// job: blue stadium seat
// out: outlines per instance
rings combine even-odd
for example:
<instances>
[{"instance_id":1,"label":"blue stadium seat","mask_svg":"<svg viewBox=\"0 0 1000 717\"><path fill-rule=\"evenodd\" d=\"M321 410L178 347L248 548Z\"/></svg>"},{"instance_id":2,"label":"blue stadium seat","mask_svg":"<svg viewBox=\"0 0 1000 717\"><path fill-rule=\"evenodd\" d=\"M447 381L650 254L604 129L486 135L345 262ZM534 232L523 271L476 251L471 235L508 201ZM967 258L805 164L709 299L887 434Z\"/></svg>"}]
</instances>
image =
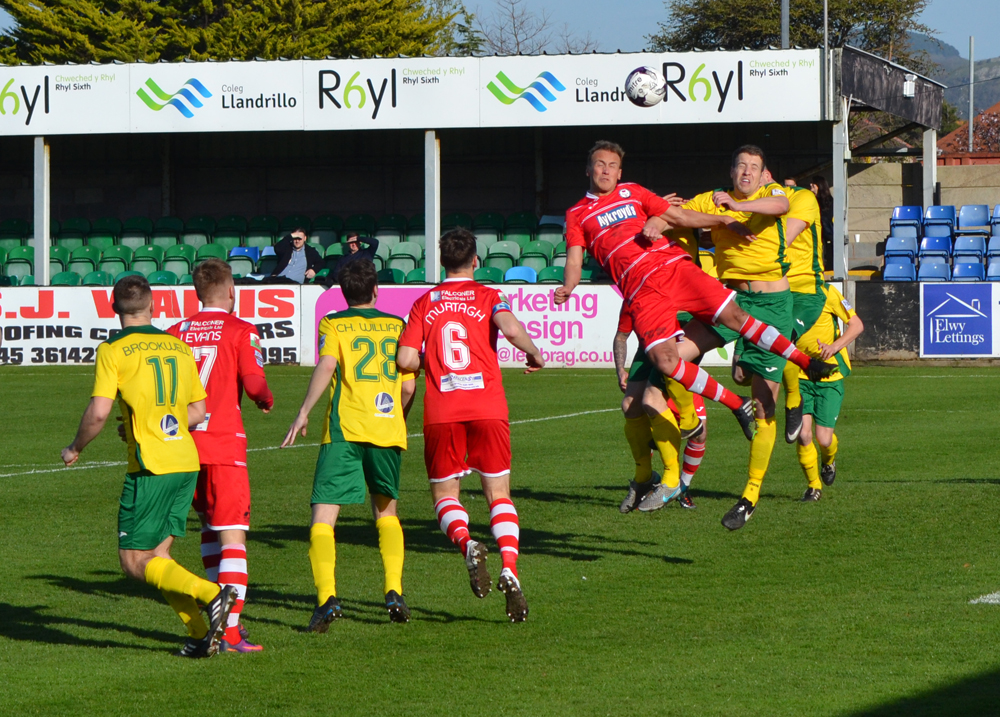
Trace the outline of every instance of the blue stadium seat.
<instances>
[{"instance_id":1,"label":"blue stadium seat","mask_svg":"<svg viewBox=\"0 0 1000 717\"><path fill-rule=\"evenodd\" d=\"M956 234L983 234L988 232L988 228L990 224L990 213L988 205L962 205L959 210L956 230Z\"/></svg>"},{"instance_id":2,"label":"blue stadium seat","mask_svg":"<svg viewBox=\"0 0 1000 717\"><path fill-rule=\"evenodd\" d=\"M987 268L986 277L987 281L1000 281L1000 260L992 260Z\"/></svg>"},{"instance_id":3,"label":"blue stadium seat","mask_svg":"<svg viewBox=\"0 0 1000 717\"><path fill-rule=\"evenodd\" d=\"M537 283L537 272L533 268L525 266L516 266L507 270L504 276L504 283Z\"/></svg>"},{"instance_id":4,"label":"blue stadium seat","mask_svg":"<svg viewBox=\"0 0 1000 717\"><path fill-rule=\"evenodd\" d=\"M991 227L1000 226L1000 202L994 208L990 223L991 223Z\"/></svg>"},{"instance_id":5,"label":"blue stadium seat","mask_svg":"<svg viewBox=\"0 0 1000 717\"><path fill-rule=\"evenodd\" d=\"M953 234L952 228L946 224L939 224L935 225L929 225L924 228L923 236L936 237L944 237L951 238Z\"/></svg>"},{"instance_id":6,"label":"blue stadium seat","mask_svg":"<svg viewBox=\"0 0 1000 717\"><path fill-rule=\"evenodd\" d=\"M970 257L981 263L986 253L986 244L985 237L980 234L973 234L956 237L952 253L957 262L960 257Z\"/></svg>"},{"instance_id":7,"label":"blue stadium seat","mask_svg":"<svg viewBox=\"0 0 1000 717\"><path fill-rule=\"evenodd\" d=\"M919 268L917 280L924 282L925 281L949 281L951 277L951 269L949 265L945 263L932 262L924 263L922 262Z\"/></svg>"},{"instance_id":8,"label":"blue stadium seat","mask_svg":"<svg viewBox=\"0 0 1000 717\"><path fill-rule=\"evenodd\" d=\"M922 261L926 257L939 256L948 259L951 255L951 240L947 237L931 237L925 236L920 243L919 251L919 255Z\"/></svg>"},{"instance_id":9,"label":"blue stadium seat","mask_svg":"<svg viewBox=\"0 0 1000 717\"><path fill-rule=\"evenodd\" d=\"M239 256L248 257L256 264L260 257L260 248L255 246L256 247L234 247L230 250L229 255L230 258Z\"/></svg>"},{"instance_id":10,"label":"blue stadium seat","mask_svg":"<svg viewBox=\"0 0 1000 717\"><path fill-rule=\"evenodd\" d=\"M916 225L890 225L890 237L911 237L915 239L919 237L919 231L920 227Z\"/></svg>"},{"instance_id":11,"label":"blue stadium seat","mask_svg":"<svg viewBox=\"0 0 1000 717\"><path fill-rule=\"evenodd\" d=\"M927 208L924 218L924 226L940 224L945 224L954 229L956 222L956 215L955 206L932 206Z\"/></svg>"},{"instance_id":12,"label":"blue stadium seat","mask_svg":"<svg viewBox=\"0 0 1000 717\"><path fill-rule=\"evenodd\" d=\"M891 236L886 239L885 250L884 255L887 263L893 257L905 257L908 261L912 263L917 254L918 249L916 237L899 237Z\"/></svg>"},{"instance_id":13,"label":"blue stadium seat","mask_svg":"<svg viewBox=\"0 0 1000 717\"><path fill-rule=\"evenodd\" d=\"M883 281L916 281L916 267L911 263L906 263L887 263L883 270Z\"/></svg>"},{"instance_id":14,"label":"blue stadium seat","mask_svg":"<svg viewBox=\"0 0 1000 717\"><path fill-rule=\"evenodd\" d=\"M1000 232L990 237L988 245L987 254L988 257L1000 256Z\"/></svg>"},{"instance_id":15,"label":"blue stadium seat","mask_svg":"<svg viewBox=\"0 0 1000 717\"><path fill-rule=\"evenodd\" d=\"M985 281L985 268L983 264L978 262L974 263L968 262L955 262L953 269L952 281Z\"/></svg>"},{"instance_id":16,"label":"blue stadium seat","mask_svg":"<svg viewBox=\"0 0 1000 717\"><path fill-rule=\"evenodd\" d=\"M919 228L922 223L921 219L922 207L918 206L898 206L894 208L890 221L890 226L912 226Z\"/></svg>"}]
</instances>

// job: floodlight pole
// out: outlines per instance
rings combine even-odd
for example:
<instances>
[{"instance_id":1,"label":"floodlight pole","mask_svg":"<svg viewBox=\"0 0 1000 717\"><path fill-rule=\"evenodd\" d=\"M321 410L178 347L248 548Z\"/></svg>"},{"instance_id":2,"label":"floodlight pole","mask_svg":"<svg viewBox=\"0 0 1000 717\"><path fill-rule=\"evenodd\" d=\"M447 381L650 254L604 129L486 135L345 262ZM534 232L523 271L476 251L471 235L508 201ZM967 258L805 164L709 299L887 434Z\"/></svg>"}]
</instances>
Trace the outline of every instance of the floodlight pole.
<instances>
[{"instance_id":1,"label":"floodlight pole","mask_svg":"<svg viewBox=\"0 0 1000 717\"><path fill-rule=\"evenodd\" d=\"M973 153L974 141L973 143L974 133L974 40L974 36L970 36L969 43L969 112L968 135L968 149L969 153Z\"/></svg>"},{"instance_id":2,"label":"floodlight pole","mask_svg":"<svg viewBox=\"0 0 1000 717\"><path fill-rule=\"evenodd\" d=\"M34 138L34 182L33 201L34 241L35 245L33 273L35 286L46 286L50 284L50 268L49 264L50 252L50 148L45 137L39 136Z\"/></svg>"},{"instance_id":3,"label":"floodlight pole","mask_svg":"<svg viewBox=\"0 0 1000 717\"><path fill-rule=\"evenodd\" d=\"M790 45L789 40L790 9L789 6L790 0L781 0L781 45L782 49L788 49Z\"/></svg>"},{"instance_id":4,"label":"floodlight pole","mask_svg":"<svg viewBox=\"0 0 1000 717\"><path fill-rule=\"evenodd\" d=\"M441 265L439 243L441 217L440 210L440 141L433 130L427 130L425 134L424 150L425 158L424 174L425 190L424 208L425 220L425 280L429 283L436 284L440 282Z\"/></svg>"}]
</instances>

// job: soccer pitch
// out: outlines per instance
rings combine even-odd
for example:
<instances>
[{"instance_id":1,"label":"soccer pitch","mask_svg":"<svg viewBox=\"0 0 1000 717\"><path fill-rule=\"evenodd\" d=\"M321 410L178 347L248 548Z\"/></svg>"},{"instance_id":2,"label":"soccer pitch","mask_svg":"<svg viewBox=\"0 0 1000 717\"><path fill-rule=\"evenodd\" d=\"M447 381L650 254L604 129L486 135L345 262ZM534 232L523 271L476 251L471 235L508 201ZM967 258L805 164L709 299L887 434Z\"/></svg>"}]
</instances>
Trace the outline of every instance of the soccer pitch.
<instances>
[{"instance_id":1,"label":"soccer pitch","mask_svg":"<svg viewBox=\"0 0 1000 717\"><path fill-rule=\"evenodd\" d=\"M531 610L527 624L508 624L502 594L474 598L463 561L434 521L423 465L419 395L409 421L410 451L404 457L400 511L407 547L403 589L414 616L408 625L390 624L382 604L382 567L369 508L345 507L337 527L337 585L346 615L324 635L302 633L315 604L307 552L310 490L316 445L276 450L304 394L310 368L269 368L276 409L266 417L244 402L254 511L248 549L250 584L244 623L265 652L190 661L171 656L183 642L181 623L153 588L126 579L118 570L115 523L124 467L124 447L111 425L83 454L81 469L60 470L59 450L71 441L94 379L90 368L1 368L3 441L0 445L0 714L258 714L789 715L996 714L1000 707L1000 605L969 602L1000 590L999 410L996 368L860 367L847 381L835 483L818 503L797 503L806 485L792 448L779 438L757 511L747 527L730 534L718 521L743 491L748 445L728 411L710 404L708 451L691 490L698 509L618 514L631 468L612 370L547 370L530 376L504 371L512 424L514 496L521 522L520 575ZM463 492L473 535L491 547L490 569L495 581L500 566L480 491ZM202 575L194 513L186 537L176 543L174 557ZM306 444L316 444L322 431L322 406L314 410Z\"/></svg>"}]
</instances>

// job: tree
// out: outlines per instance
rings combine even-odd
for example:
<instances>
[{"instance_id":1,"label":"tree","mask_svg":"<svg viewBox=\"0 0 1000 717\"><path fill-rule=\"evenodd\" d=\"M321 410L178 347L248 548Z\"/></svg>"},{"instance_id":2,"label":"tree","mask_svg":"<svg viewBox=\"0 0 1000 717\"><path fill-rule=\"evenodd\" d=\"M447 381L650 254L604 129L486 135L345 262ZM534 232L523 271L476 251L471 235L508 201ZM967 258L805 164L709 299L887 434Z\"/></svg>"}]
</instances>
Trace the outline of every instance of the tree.
<instances>
[{"instance_id":1,"label":"tree","mask_svg":"<svg viewBox=\"0 0 1000 717\"><path fill-rule=\"evenodd\" d=\"M418 0L253 0L243 3L207 0L0 0L0 6L14 17L17 25L0 38L0 59L6 62L44 63L177 60L187 58L198 60L265 59L337 56L412 55L438 52L448 41L454 14L441 13L447 7Z\"/></svg>"},{"instance_id":2,"label":"tree","mask_svg":"<svg viewBox=\"0 0 1000 717\"><path fill-rule=\"evenodd\" d=\"M668 21L659 23L659 32L647 37L650 49L655 51L703 49L758 49L780 45L780 1L773 0L667 0ZM829 26L830 47L839 47L849 44L924 73L930 68L926 53L911 50L909 32L934 33L917 19L930 0L829 0ZM823 41L823 0L792 0L790 4L790 42L793 46L820 47Z\"/></svg>"},{"instance_id":3,"label":"tree","mask_svg":"<svg viewBox=\"0 0 1000 717\"><path fill-rule=\"evenodd\" d=\"M439 36L437 54L467 56L482 53L486 40L476 28L477 19L475 14L469 12L463 3L458 0L429 0L430 14L436 17L451 18L451 22Z\"/></svg>"},{"instance_id":4,"label":"tree","mask_svg":"<svg viewBox=\"0 0 1000 717\"><path fill-rule=\"evenodd\" d=\"M554 50L561 53L591 51L597 49L598 43L589 34L584 37L575 36L566 25L560 28L554 27L549 12L544 9L538 14L528 9L525 0L496 0L495 8L490 15L476 19L476 29L483 39L484 49L490 53L503 54L537 54L547 50Z\"/></svg>"}]
</instances>

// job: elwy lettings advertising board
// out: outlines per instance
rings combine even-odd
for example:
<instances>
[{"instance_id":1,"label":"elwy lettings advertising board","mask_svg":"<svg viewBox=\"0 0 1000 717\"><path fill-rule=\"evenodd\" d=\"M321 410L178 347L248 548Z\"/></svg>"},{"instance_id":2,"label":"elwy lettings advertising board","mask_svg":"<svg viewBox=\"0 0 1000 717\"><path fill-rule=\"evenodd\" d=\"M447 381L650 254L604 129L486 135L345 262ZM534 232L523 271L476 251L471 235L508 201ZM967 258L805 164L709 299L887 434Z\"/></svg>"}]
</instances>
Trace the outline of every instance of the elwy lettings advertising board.
<instances>
[{"instance_id":1,"label":"elwy lettings advertising board","mask_svg":"<svg viewBox=\"0 0 1000 717\"><path fill-rule=\"evenodd\" d=\"M925 283L920 284L921 325L920 334L920 356L931 358L995 357L1000 355L1000 285L995 282L969 283Z\"/></svg>"},{"instance_id":2,"label":"elwy lettings advertising board","mask_svg":"<svg viewBox=\"0 0 1000 717\"><path fill-rule=\"evenodd\" d=\"M821 50L777 50L699 53L645 53L604 55L459 58L401 58L387 59L0 67L0 135L67 135L124 133L428 128L804 121L821 119ZM623 88L628 72L644 64L662 72L668 84L665 100L650 109L634 106L624 97Z\"/></svg>"}]
</instances>

